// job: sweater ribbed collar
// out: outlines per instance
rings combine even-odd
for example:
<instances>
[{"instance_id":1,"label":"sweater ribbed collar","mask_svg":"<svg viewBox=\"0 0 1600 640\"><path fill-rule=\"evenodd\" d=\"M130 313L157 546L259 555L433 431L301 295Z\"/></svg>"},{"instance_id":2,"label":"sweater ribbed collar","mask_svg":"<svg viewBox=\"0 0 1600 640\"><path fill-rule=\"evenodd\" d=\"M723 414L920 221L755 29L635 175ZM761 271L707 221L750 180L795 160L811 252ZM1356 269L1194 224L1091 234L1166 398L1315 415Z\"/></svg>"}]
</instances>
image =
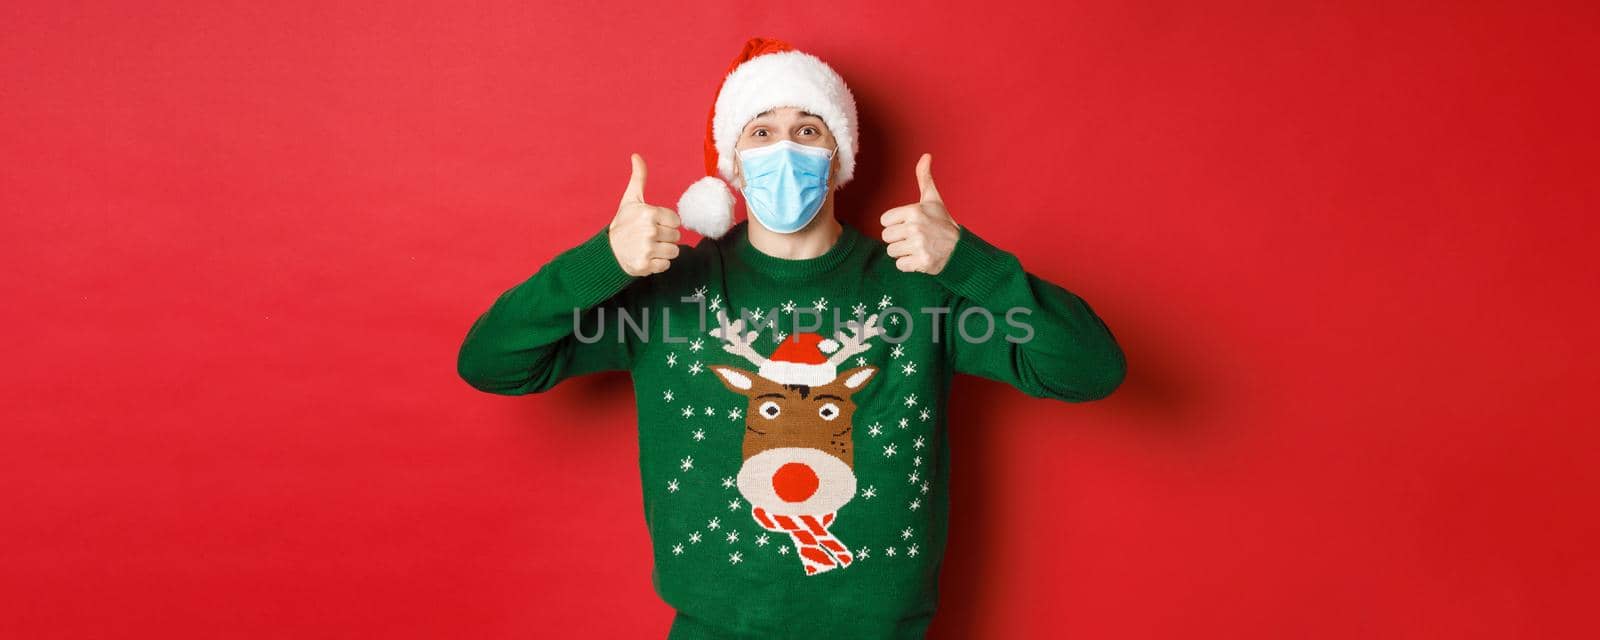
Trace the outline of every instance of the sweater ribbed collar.
<instances>
[{"instance_id":1,"label":"sweater ribbed collar","mask_svg":"<svg viewBox=\"0 0 1600 640\"><path fill-rule=\"evenodd\" d=\"M835 242L824 254L812 258L796 259L781 258L764 253L751 243L747 234L749 221L745 219L729 231L729 238L739 259L752 269L774 279L789 280L818 276L828 273L844 261L854 250L859 243L860 233L848 224L841 224L842 230Z\"/></svg>"}]
</instances>

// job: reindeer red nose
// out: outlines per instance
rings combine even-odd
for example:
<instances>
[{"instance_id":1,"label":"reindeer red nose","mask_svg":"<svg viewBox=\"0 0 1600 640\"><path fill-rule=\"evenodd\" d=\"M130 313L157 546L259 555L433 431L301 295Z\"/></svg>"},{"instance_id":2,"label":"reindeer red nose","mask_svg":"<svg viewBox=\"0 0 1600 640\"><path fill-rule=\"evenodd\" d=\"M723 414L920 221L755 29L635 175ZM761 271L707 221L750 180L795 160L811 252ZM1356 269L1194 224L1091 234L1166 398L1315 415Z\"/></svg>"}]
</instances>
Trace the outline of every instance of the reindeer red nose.
<instances>
[{"instance_id":1,"label":"reindeer red nose","mask_svg":"<svg viewBox=\"0 0 1600 640\"><path fill-rule=\"evenodd\" d=\"M816 491L819 485L819 478L810 466L799 462L790 462L782 466L772 474L772 483L775 493L782 499L789 502L801 502L810 498Z\"/></svg>"}]
</instances>

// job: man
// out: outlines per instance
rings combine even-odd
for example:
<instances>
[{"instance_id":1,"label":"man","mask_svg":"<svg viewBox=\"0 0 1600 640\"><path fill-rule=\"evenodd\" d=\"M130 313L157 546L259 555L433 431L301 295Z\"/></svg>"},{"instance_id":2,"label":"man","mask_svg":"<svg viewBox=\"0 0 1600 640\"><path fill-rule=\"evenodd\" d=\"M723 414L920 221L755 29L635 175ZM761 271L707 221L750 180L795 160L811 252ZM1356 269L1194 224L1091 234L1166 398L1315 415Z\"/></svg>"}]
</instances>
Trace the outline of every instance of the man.
<instances>
[{"instance_id":1,"label":"man","mask_svg":"<svg viewBox=\"0 0 1600 640\"><path fill-rule=\"evenodd\" d=\"M828 65L777 40L756 38L748 41L719 88L707 127L706 176L690 187L673 211L645 199L646 164L634 153L631 177L611 224L505 293L473 324L460 350L458 372L474 388L507 396L544 391L570 376L602 370L630 370L636 396L646 519L654 549L655 590L677 611L670 638L921 638L932 617L947 525L949 455L945 443L947 395L954 372L1007 382L1030 395L1079 402L1108 396L1125 377L1125 357L1109 330L1082 298L1025 272L1017 259L954 222L933 181L929 154L917 162L920 201L883 212L881 243L835 220L835 191L853 177L858 136L854 97ZM750 219L729 229L734 201L725 180L744 195ZM694 247L677 244L681 224L707 237Z\"/></svg>"}]
</instances>

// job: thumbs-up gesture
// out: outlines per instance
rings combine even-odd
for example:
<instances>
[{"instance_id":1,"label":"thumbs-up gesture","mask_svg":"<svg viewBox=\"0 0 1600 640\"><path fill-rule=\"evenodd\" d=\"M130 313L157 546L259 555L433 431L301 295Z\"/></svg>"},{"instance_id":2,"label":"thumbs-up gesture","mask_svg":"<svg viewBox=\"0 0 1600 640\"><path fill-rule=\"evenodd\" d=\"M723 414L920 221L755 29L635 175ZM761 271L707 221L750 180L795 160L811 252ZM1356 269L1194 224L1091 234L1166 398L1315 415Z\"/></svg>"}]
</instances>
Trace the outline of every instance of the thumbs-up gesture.
<instances>
[{"instance_id":1,"label":"thumbs-up gesture","mask_svg":"<svg viewBox=\"0 0 1600 640\"><path fill-rule=\"evenodd\" d=\"M628 275L641 276L663 272L670 266L670 261L679 255L678 247L680 219L673 209L647 204L643 198L646 179L646 165L641 156L634 152L631 156L632 174L615 216L608 227L608 236L611 248L620 266Z\"/></svg>"},{"instance_id":2,"label":"thumbs-up gesture","mask_svg":"<svg viewBox=\"0 0 1600 640\"><path fill-rule=\"evenodd\" d=\"M896 266L900 271L937 274L945 267L959 237L960 228L950 216L934 183L931 173L931 154L924 153L915 168L921 197L918 202L893 208L885 212L879 219L884 227L883 240L888 243L887 251L889 256L896 258Z\"/></svg>"}]
</instances>

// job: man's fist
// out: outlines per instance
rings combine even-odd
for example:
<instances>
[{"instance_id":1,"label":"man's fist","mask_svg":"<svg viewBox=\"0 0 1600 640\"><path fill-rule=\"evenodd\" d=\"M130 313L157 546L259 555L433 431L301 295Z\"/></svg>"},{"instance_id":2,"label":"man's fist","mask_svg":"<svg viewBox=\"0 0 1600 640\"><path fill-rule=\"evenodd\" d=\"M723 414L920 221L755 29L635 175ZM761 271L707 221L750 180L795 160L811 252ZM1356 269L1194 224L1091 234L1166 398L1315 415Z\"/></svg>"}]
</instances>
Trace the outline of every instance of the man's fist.
<instances>
[{"instance_id":1,"label":"man's fist","mask_svg":"<svg viewBox=\"0 0 1600 640\"><path fill-rule=\"evenodd\" d=\"M615 216L608 228L608 236L611 248L619 264L626 273L633 276L641 276L667 271L671 260L679 255L678 247L680 219L673 209L646 204L644 197L646 166L642 157L635 153L631 156L632 174Z\"/></svg>"},{"instance_id":2,"label":"man's fist","mask_svg":"<svg viewBox=\"0 0 1600 640\"><path fill-rule=\"evenodd\" d=\"M887 251L889 256L896 258L896 266L900 271L937 274L945 267L959 237L960 228L953 220L944 205L931 177L931 154L924 153L919 161L916 171L920 193L919 202L890 209L882 215L880 221L884 227L883 240L888 243Z\"/></svg>"}]
</instances>

